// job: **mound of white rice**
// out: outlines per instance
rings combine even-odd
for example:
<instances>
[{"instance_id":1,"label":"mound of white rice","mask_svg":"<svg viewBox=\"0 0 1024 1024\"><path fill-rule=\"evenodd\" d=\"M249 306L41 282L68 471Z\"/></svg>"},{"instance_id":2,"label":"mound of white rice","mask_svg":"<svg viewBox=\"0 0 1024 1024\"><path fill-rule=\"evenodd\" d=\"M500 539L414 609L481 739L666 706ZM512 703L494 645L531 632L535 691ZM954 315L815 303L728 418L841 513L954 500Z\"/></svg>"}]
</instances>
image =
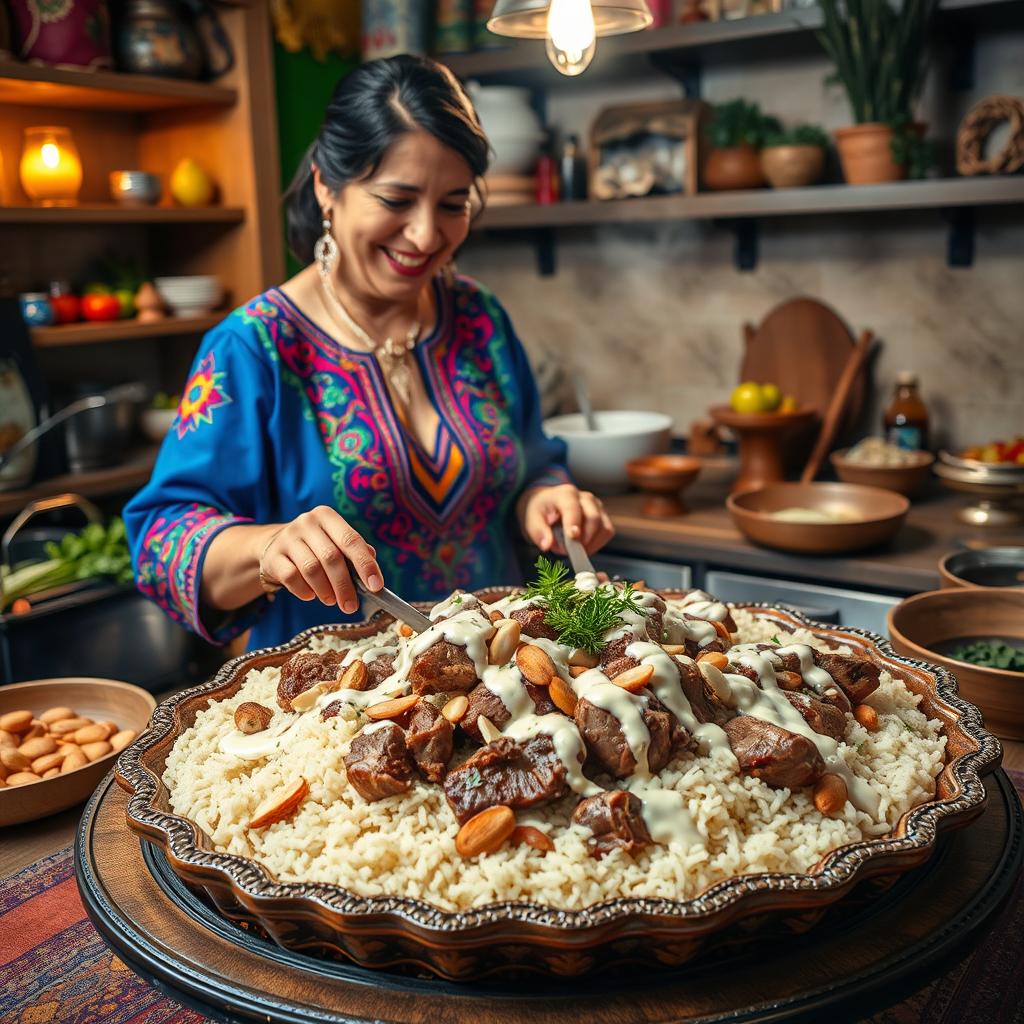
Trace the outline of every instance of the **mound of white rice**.
<instances>
[{"instance_id":1,"label":"mound of white rice","mask_svg":"<svg viewBox=\"0 0 1024 1024\"><path fill-rule=\"evenodd\" d=\"M554 841L555 851L543 853L525 845L504 847L493 854L466 861L454 849L458 825L439 786L419 780L404 794L368 804L347 782L343 759L357 726L338 717L322 723L316 715L305 715L288 749L258 761L244 761L219 751L220 740L234 730L233 712L240 703L254 700L276 709L277 668L250 672L236 696L202 710L193 727L176 739L164 775L173 811L198 823L219 850L257 859L280 880L333 883L361 895L391 894L421 898L443 909L464 909L498 900L527 899L564 908L578 908L619 895L691 898L713 883L738 874L772 871L807 871L833 847L889 832L906 810L933 797L945 747L939 724L916 709L920 699L886 671L868 701L878 713L880 729L869 733L848 714L848 729L840 751L850 768L881 795L881 823L847 804L843 817L827 818L815 809L810 790L773 789L755 778L740 775L733 755L722 751L715 758L686 753L659 774L660 786L683 793L704 843L687 851L653 844L634 858L618 850L598 860L588 854L585 831L569 824L577 796L519 815L520 823L541 825ZM309 782L309 795L292 818L256 831L245 828L255 809L270 793L301 775ZM828 646L803 629L784 635L775 624L735 610L740 642L766 641L777 634L783 643L803 642L827 651Z\"/></svg>"}]
</instances>

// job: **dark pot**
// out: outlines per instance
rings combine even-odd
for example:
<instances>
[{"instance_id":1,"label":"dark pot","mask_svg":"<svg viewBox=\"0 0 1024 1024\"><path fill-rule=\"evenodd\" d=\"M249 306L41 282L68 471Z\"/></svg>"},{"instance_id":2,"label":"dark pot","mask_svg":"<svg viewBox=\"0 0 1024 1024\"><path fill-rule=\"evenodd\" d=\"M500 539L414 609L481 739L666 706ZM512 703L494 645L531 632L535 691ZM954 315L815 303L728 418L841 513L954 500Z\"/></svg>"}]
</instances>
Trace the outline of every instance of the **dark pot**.
<instances>
[{"instance_id":1,"label":"dark pot","mask_svg":"<svg viewBox=\"0 0 1024 1024\"><path fill-rule=\"evenodd\" d=\"M761 188L765 182L759 151L749 143L733 147L712 149L708 155L704 168L704 183L707 188L714 190L735 190Z\"/></svg>"},{"instance_id":2,"label":"dark pot","mask_svg":"<svg viewBox=\"0 0 1024 1024\"><path fill-rule=\"evenodd\" d=\"M176 5L168 0L127 0L118 21L116 35L118 66L122 71L191 79L200 79L204 70L204 54L198 38L191 26L181 16Z\"/></svg>"},{"instance_id":3,"label":"dark pot","mask_svg":"<svg viewBox=\"0 0 1024 1024\"><path fill-rule=\"evenodd\" d=\"M85 410L68 419L64 427L67 455L71 472L82 472L115 464L122 459L134 424L136 409L134 403L127 401L117 401L98 408Z\"/></svg>"}]
</instances>

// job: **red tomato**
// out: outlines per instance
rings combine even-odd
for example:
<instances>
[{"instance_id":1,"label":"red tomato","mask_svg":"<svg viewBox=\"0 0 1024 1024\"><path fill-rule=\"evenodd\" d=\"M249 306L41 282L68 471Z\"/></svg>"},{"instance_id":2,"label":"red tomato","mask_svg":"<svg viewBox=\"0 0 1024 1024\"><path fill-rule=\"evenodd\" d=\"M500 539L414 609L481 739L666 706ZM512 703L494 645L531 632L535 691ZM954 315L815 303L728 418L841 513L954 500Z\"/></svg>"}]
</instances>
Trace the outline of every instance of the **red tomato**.
<instances>
[{"instance_id":1,"label":"red tomato","mask_svg":"<svg viewBox=\"0 0 1024 1024\"><path fill-rule=\"evenodd\" d=\"M82 314L86 320L96 321L118 320L121 314L121 305L117 297L112 294L90 294L83 297L81 301L81 308Z\"/></svg>"},{"instance_id":2,"label":"red tomato","mask_svg":"<svg viewBox=\"0 0 1024 1024\"><path fill-rule=\"evenodd\" d=\"M77 321L81 314L81 301L77 296L64 294L66 295L50 295L50 302L54 312L56 324L62 324Z\"/></svg>"}]
</instances>

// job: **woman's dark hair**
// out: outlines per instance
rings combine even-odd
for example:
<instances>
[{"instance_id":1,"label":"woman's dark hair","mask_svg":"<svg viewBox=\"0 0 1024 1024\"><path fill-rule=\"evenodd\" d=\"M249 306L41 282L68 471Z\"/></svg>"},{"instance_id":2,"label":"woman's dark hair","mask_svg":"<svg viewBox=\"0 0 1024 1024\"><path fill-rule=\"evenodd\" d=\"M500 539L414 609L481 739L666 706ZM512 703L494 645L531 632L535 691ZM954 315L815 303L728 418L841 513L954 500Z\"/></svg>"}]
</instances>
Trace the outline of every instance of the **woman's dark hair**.
<instances>
[{"instance_id":1,"label":"woman's dark hair","mask_svg":"<svg viewBox=\"0 0 1024 1024\"><path fill-rule=\"evenodd\" d=\"M288 245L297 259L305 265L312 261L314 244L322 230L322 212L315 196L311 164L320 168L321 180L333 190L374 174L390 145L403 133L423 129L463 157L476 179L482 177L489 163L489 145L470 101L456 78L446 67L424 57L401 55L368 62L341 78L328 105L319 136L308 149L285 195Z\"/></svg>"}]
</instances>

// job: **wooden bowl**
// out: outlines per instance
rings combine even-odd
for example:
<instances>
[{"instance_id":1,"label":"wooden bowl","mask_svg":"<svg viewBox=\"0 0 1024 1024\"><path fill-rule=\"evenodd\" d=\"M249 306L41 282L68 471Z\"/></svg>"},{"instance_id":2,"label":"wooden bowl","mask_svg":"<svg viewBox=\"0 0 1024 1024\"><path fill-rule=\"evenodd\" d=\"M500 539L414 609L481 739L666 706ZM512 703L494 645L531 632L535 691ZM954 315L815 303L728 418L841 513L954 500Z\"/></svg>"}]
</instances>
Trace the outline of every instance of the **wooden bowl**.
<instances>
[{"instance_id":1,"label":"wooden bowl","mask_svg":"<svg viewBox=\"0 0 1024 1024\"><path fill-rule=\"evenodd\" d=\"M871 465L846 459L849 449L843 449L830 454L830 460L840 481L848 483L883 488L910 498L919 493L929 478L935 458L930 452L922 451L914 452L915 461L904 465Z\"/></svg>"},{"instance_id":2,"label":"wooden bowl","mask_svg":"<svg viewBox=\"0 0 1024 1024\"><path fill-rule=\"evenodd\" d=\"M362 896L332 884L278 881L257 860L218 851L200 825L172 811L162 778L173 743L211 702L234 696L250 670L278 666L321 635L353 640L376 633L392 620L381 613L362 623L313 627L281 646L248 652L223 666L209 682L177 693L155 709L151 728L117 760L114 776L128 794L127 826L163 850L170 871L230 920L268 935L281 946L373 968L424 971L458 982L534 972L564 978L632 965L674 968L705 950L723 946L733 956L737 943L763 941L760 922L803 933L831 905L872 875L894 877L927 861L940 834L967 824L982 812L986 798L982 776L998 767L1002 748L983 728L979 711L960 697L952 677L943 669L899 657L882 637L865 630L822 626L789 611L753 604L749 609L777 630L809 629L832 646L844 645L885 667L921 697L920 710L941 722L947 743L934 797L904 813L892 833L835 848L805 873L770 872L735 876L716 883L691 899L617 897L571 911L519 898L452 912L401 892ZM493 601L510 590L476 591L482 600ZM680 597L680 591L665 591L665 597Z\"/></svg>"},{"instance_id":3,"label":"wooden bowl","mask_svg":"<svg viewBox=\"0 0 1024 1024\"><path fill-rule=\"evenodd\" d=\"M123 729L132 729L139 733L145 729L156 704L151 694L137 686L112 680L84 676L26 682L0 687L0 715L16 710L31 710L36 716L53 707L64 706L72 708L81 716L99 721L110 719ZM31 821L54 814L86 800L113 765L118 753L113 752L67 774L20 786L0 788L0 827Z\"/></svg>"},{"instance_id":4,"label":"wooden bowl","mask_svg":"<svg viewBox=\"0 0 1024 1024\"><path fill-rule=\"evenodd\" d=\"M626 464L627 476L633 485L648 493L641 507L642 514L653 517L671 517L685 514L687 510L679 494L691 485L701 471L702 463L699 459L684 455L656 454L631 459Z\"/></svg>"},{"instance_id":5,"label":"wooden bowl","mask_svg":"<svg viewBox=\"0 0 1024 1024\"><path fill-rule=\"evenodd\" d=\"M726 503L737 528L755 543L772 548L806 554L834 554L876 546L889 540L899 528L909 508L909 499L888 490L843 483L779 483L730 495ZM772 514L791 508L805 508L828 513L857 516L846 521L818 523L779 521Z\"/></svg>"},{"instance_id":6,"label":"wooden bowl","mask_svg":"<svg viewBox=\"0 0 1024 1024\"><path fill-rule=\"evenodd\" d=\"M958 551L946 555L939 560L938 567L942 588L975 587L1003 587L1024 588L1024 547L989 547Z\"/></svg>"},{"instance_id":7,"label":"wooden bowl","mask_svg":"<svg viewBox=\"0 0 1024 1024\"><path fill-rule=\"evenodd\" d=\"M893 646L900 653L941 666L955 675L962 695L982 710L987 727L1001 738L1024 741L1024 673L975 665L952 657L941 651L952 641L975 638L997 637L1011 640L1024 648L1024 591L1007 588L969 587L927 592L908 598L888 611L887 622Z\"/></svg>"}]
</instances>

